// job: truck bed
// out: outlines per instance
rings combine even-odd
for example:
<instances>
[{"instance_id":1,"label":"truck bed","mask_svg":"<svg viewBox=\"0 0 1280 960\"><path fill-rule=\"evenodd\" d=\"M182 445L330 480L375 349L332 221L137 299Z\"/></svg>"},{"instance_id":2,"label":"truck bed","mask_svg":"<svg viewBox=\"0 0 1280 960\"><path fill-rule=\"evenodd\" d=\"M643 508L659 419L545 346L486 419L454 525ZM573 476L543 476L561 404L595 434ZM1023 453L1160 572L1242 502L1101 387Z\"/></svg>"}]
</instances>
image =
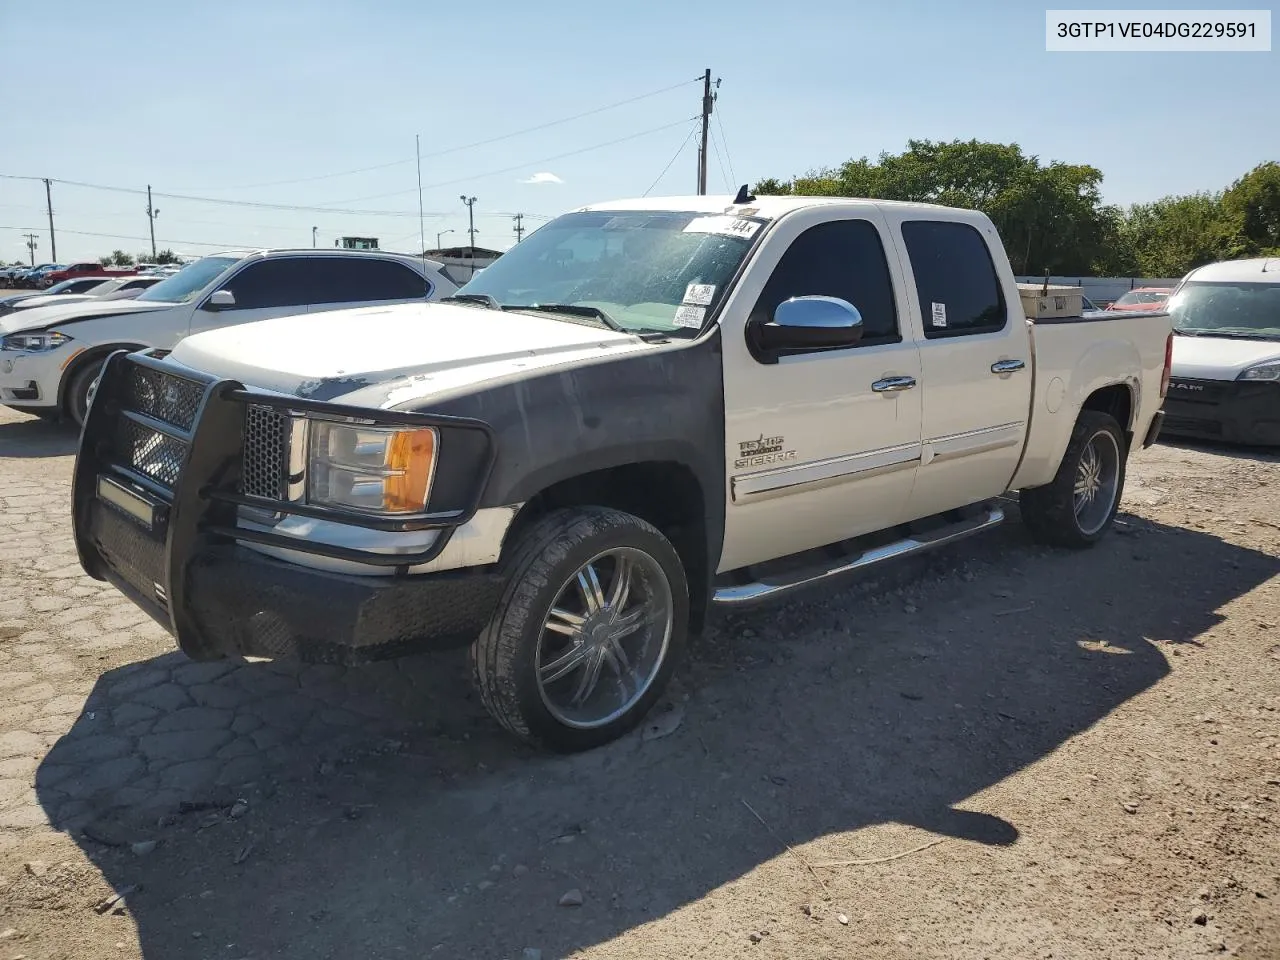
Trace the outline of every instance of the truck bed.
<instances>
[{"instance_id":1,"label":"truck bed","mask_svg":"<svg viewBox=\"0 0 1280 960\"><path fill-rule=\"evenodd\" d=\"M1079 316L1028 321L1032 338L1034 373L1027 446L1011 487L1018 489L1043 485L1053 478L1069 440L1078 412L1085 398L1105 384L1114 382L1114 370L1125 369L1137 371L1127 384L1130 393L1128 423L1121 424L1140 440L1161 404L1160 387L1169 328L1168 314L1161 311L1141 312L1095 311Z\"/></svg>"}]
</instances>

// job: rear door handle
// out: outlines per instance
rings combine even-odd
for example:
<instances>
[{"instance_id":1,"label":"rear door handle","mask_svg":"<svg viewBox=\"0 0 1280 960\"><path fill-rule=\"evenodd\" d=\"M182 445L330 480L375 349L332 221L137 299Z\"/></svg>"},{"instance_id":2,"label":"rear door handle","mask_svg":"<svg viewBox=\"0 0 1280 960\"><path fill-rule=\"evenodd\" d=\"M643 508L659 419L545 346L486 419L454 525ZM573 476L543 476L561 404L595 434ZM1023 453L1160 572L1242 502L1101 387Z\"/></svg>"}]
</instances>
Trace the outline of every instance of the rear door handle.
<instances>
[{"instance_id":1,"label":"rear door handle","mask_svg":"<svg viewBox=\"0 0 1280 960\"><path fill-rule=\"evenodd\" d=\"M990 367L992 373L997 375L1009 373L1024 369L1025 365L1025 361L1018 359L999 360Z\"/></svg>"},{"instance_id":2,"label":"rear door handle","mask_svg":"<svg viewBox=\"0 0 1280 960\"><path fill-rule=\"evenodd\" d=\"M889 377L873 382L872 391L880 393L886 393L903 391L915 387L917 382L915 378L907 376Z\"/></svg>"}]
</instances>

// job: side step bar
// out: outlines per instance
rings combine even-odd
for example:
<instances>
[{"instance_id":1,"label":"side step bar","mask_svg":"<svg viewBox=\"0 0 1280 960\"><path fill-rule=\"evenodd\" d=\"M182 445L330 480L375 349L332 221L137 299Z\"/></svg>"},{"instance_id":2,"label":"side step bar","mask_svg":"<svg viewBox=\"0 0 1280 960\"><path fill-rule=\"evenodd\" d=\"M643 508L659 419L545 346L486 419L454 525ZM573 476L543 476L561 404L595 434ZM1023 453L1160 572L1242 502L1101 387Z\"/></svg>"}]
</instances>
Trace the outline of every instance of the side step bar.
<instances>
[{"instance_id":1,"label":"side step bar","mask_svg":"<svg viewBox=\"0 0 1280 960\"><path fill-rule=\"evenodd\" d=\"M797 590L892 560L916 554L949 544L997 526L1004 521L1004 512L999 506L989 506L985 515L978 520L942 529L932 536L911 537L867 551L851 560L817 572L811 568L798 574L795 579L769 578L764 581L722 588L713 592L712 603L719 607L740 608L776 599Z\"/></svg>"}]
</instances>

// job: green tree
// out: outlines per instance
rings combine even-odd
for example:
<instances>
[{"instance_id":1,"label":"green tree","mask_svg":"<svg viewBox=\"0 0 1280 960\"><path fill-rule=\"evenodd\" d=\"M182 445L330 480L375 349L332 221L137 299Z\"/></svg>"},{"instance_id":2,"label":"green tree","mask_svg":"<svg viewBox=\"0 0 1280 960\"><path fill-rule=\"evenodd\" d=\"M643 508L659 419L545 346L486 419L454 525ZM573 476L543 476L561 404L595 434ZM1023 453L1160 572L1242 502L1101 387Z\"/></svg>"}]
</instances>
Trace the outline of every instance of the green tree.
<instances>
[{"instance_id":1,"label":"green tree","mask_svg":"<svg viewBox=\"0 0 1280 960\"><path fill-rule=\"evenodd\" d=\"M988 143L975 140L944 142L911 140L902 154L881 154L875 162L865 157L848 161L838 168L818 169L788 181L772 179L759 182L755 193L858 197L934 203L981 210L989 215L998 228L1015 271L1036 274L1045 269L1055 273L1085 273L1104 255L1109 222L1100 202L1101 171L1091 166L1054 163L1045 166L1034 156L1026 156L1017 144Z\"/></svg>"},{"instance_id":2,"label":"green tree","mask_svg":"<svg viewBox=\"0 0 1280 960\"><path fill-rule=\"evenodd\" d=\"M170 249L166 249L158 252L152 262L162 265L171 264L176 264L180 262L179 256Z\"/></svg>"},{"instance_id":3,"label":"green tree","mask_svg":"<svg viewBox=\"0 0 1280 960\"><path fill-rule=\"evenodd\" d=\"M135 262L132 256L120 249L115 249L109 257L110 265L125 267L132 266Z\"/></svg>"},{"instance_id":4,"label":"green tree","mask_svg":"<svg viewBox=\"0 0 1280 960\"><path fill-rule=\"evenodd\" d=\"M1137 204L1130 207L1119 228L1120 243L1131 252L1135 275L1153 277L1177 277L1196 267L1221 260L1238 258L1250 252L1248 244L1241 235L1239 223L1225 207L1222 193L1202 193L1184 196L1164 198L1148 204Z\"/></svg>"},{"instance_id":5,"label":"green tree","mask_svg":"<svg viewBox=\"0 0 1280 960\"><path fill-rule=\"evenodd\" d=\"M1237 221L1242 238L1253 248L1251 252L1264 253L1280 249L1280 163L1268 162L1259 165L1234 183L1223 195L1223 206L1226 213Z\"/></svg>"}]
</instances>

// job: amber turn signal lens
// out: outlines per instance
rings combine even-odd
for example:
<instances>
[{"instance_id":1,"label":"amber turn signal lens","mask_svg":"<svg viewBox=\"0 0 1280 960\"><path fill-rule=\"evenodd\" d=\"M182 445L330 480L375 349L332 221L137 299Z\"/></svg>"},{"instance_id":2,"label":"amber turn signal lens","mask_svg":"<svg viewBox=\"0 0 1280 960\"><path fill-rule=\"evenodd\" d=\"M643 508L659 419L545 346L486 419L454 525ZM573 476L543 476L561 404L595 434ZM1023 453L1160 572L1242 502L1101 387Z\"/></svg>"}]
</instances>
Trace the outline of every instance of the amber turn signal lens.
<instances>
[{"instance_id":1,"label":"amber turn signal lens","mask_svg":"<svg viewBox=\"0 0 1280 960\"><path fill-rule=\"evenodd\" d=\"M384 509L390 512L417 512L425 508L434 473L437 437L434 429L422 429L397 431L390 439L387 450L386 466L389 472L384 481Z\"/></svg>"}]
</instances>

